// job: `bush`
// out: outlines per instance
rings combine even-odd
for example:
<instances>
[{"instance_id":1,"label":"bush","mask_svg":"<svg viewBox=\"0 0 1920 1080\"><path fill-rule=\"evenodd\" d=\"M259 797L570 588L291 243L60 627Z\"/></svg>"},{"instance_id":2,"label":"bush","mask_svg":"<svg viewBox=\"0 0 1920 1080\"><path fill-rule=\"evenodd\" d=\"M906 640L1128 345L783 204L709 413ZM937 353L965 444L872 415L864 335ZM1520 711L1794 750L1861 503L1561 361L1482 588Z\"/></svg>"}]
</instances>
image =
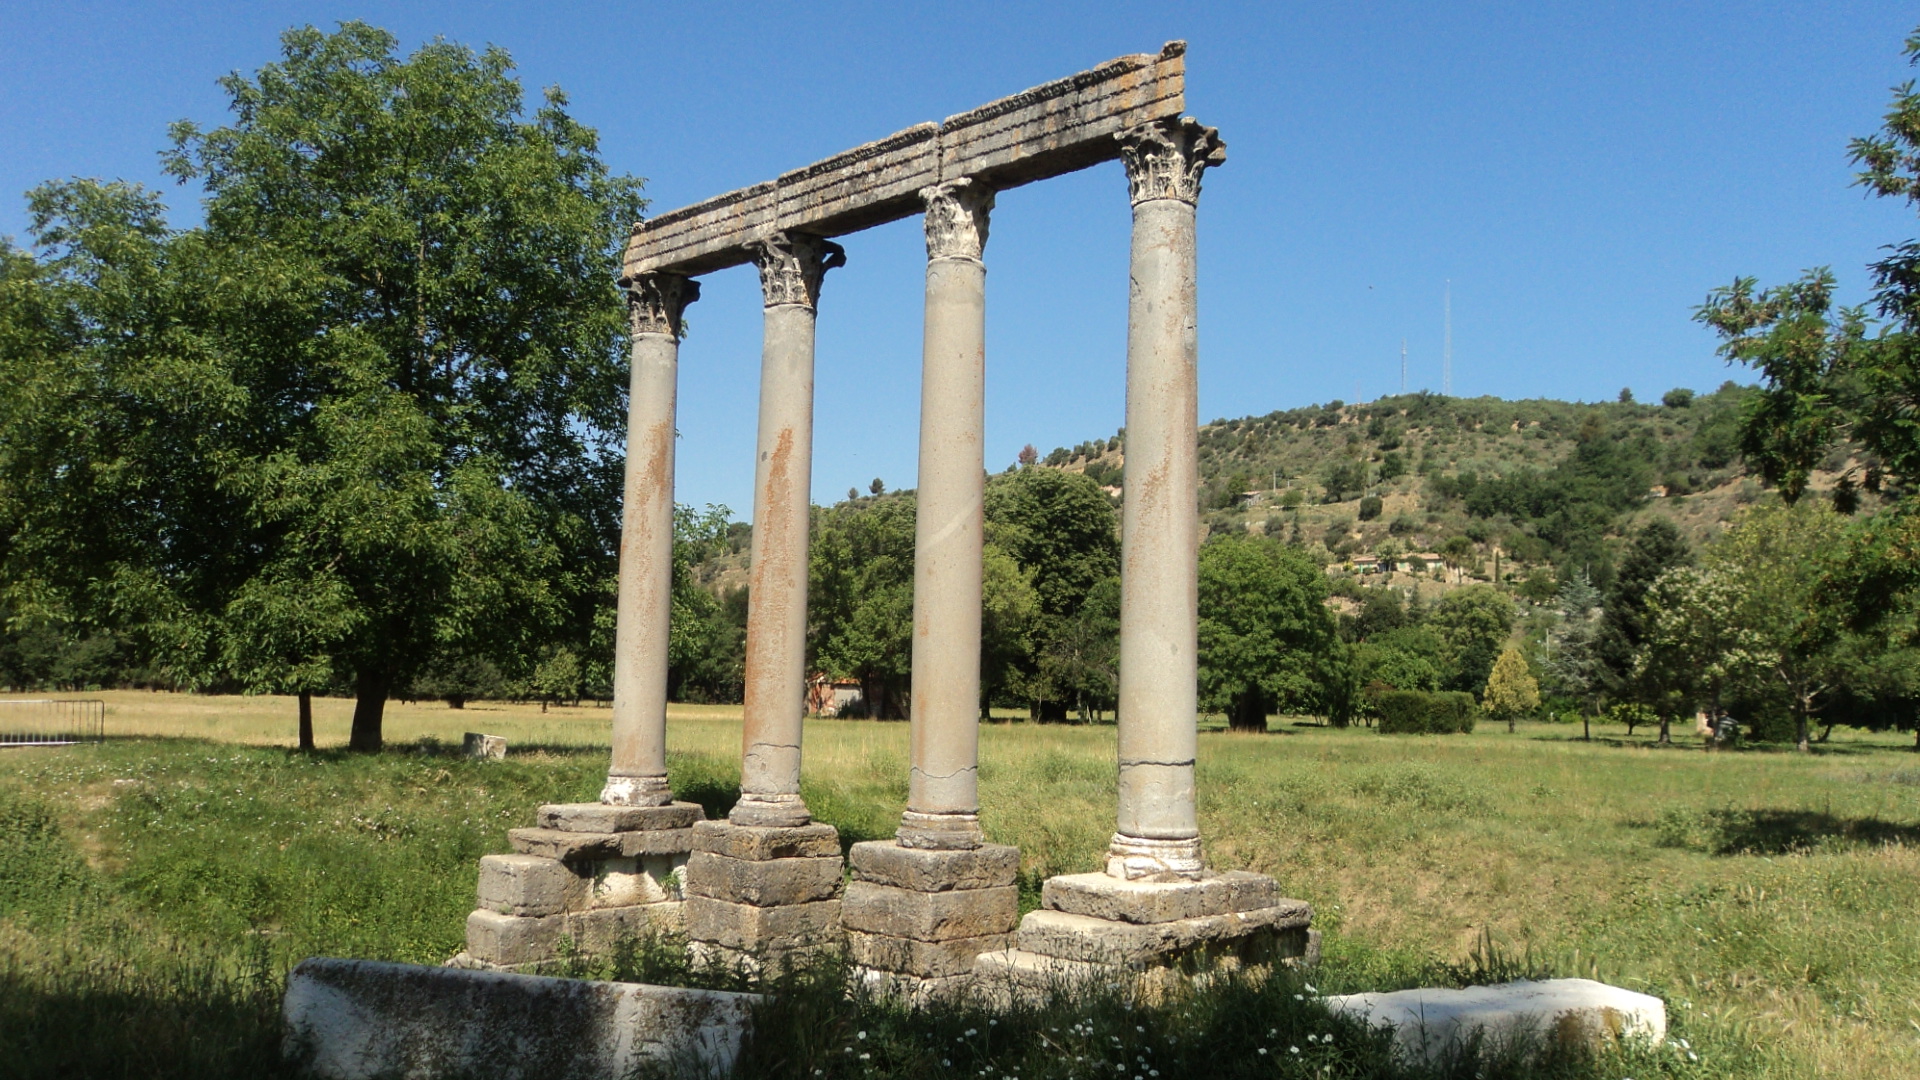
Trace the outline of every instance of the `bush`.
<instances>
[{"instance_id":1,"label":"bush","mask_svg":"<svg viewBox=\"0 0 1920 1080\"><path fill-rule=\"evenodd\" d=\"M1379 516L1383 508L1383 501L1380 497L1371 495L1363 498L1360 502L1358 512L1359 521L1371 521Z\"/></svg>"},{"instance_id":2,"label":"bush","mask_svg":"<svg viewBox=\"0 0 1920 1080\"><path fill-rule=\"evenodd\" d=\"M1436 734L1469 733L1473 732L1477 708L1473 695L1465 692L1396 691L1378 694L1375 706L1379 714L1378 731L1383 734Z\"/></svg>"}]
</instances>

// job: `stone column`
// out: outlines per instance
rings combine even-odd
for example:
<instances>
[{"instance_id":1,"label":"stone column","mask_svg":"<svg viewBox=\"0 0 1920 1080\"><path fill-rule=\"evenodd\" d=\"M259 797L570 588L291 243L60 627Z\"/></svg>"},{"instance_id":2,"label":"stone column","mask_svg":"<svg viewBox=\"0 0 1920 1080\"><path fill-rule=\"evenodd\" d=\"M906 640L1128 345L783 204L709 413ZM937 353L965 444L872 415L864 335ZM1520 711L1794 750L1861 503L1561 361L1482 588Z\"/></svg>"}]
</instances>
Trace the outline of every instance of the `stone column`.
<instances>
[{"instance_id":1,"label":"stone column","mask_svg":"<svg viewBox=\"0 0 1920 1080\"><path fill-rule=\"evenodd\" d=\"M1023 917L1013 949L979 954L974 971L992 993L1041 998L1066 983L1109 985L1128 978L1149 995L1184 979L1185 971L1313 962L1318 953L1309 904L1280 897L1274 878L1244 871L1208 872L1201 858L1195 804L1198 489L1196 392L1195 211L1203 169L1225 161L1217 131L1189 119L1145 125L1119 136L1133 203L1122 579L1118 824L1104 872L1055 876L1043 884L1040 908Z\"/></svg>"},{"instance_id":2,"label":"stone column","mask_svg":"<svg viewBox=\"0 0 1920 1080\"><path fill-rule=\"evenodd\" d=\"M985 843L978 821L977 768L984 483L984 247L994 192L966 179L923 189L928 255L916 538L911 767L908 804L895 840L858 843L849 850L853 879L846 889L843 910L851 959L870 988L919 1003L956 991L968 983L978 954L1006 949L1018 915L1018 849Z\"/></svg>"},{"instance_id":3,"label":"stone column","mask_svg":"<svg viewBox=\"0 0 1920 1080\"><path fill-rule=\"evenodd\" d=\"M513 853L481 858L475 908L467 922L467 950L454 961L464 966L540 970L560 960L564 939L580 954L606 954L621 940L656 930L678 930L683 923L681 882L694 842L693 825L704 817L700 805L672 801L665 760L665 717L672 572L675 411L678 341L682 311L699 296L699 284L682 275L654 272L628 283L632 340L629 419L616 625L612 758L599 803L541 805L537 827L509 830Z\"/></svg>"},{"instance_id":4,"label":"stone column","mask_svg":"<svg viewBox=\"0 0 1920 1080\"><path fill-rule=\"evenodd\" d=\"M994 193L975 181L965 180L925 189L927 261L916 528L911 713L911 767L907 808L897 835L903 847L968 850L979 845L977 762L980 670L984 472L984 248Z\"/></svg>"},{"instance_id":5,"label":"stone column","mask_svg":"<svg viewBox=\"0 0 1920 1080\"><path fill-rule=\"evenodd\" d=\"M837 831L829 824L813 823L800 794L802 718L804 708L815 311L824 272L846 262L840 245L798 233L778 233L749 245L762 278L765 320L747 641L741 797L725 822L698 822L692 830L694 851L685 870L685 929L693 963L756 973L775 970L839 948L844 938L841 921L843 865Z\"/></svg>"},{"instance_id":6,"label":"stone column","mask_svg":"<svg viewBox=\"0 0 1920 1080\"><path fill-rule=\"evenodd\" d=\"M756 826L801 826L811 821L799 790L805 682L804 660L807 608L814 353L816 304L825 270L845 264L844 250L837 244L804 234L778 233L750 245L763 287L764 327L746 652L741 799L729 816L734 824Z\"/></svg>"},{"instance_id":7,"label":"stone column","mask_svg":"<svg viewBox=\"0 0 1920 1080\"><path fill-rule=\"evenodd\" d=\"M678 341L684 307L698 299L699 283L680 275L656 273L641 276L629 284L631 339L629 416L616 617L611 767L600 802L623 806L659 806L673 801L666 774L665 735L672 572L674 469Z\"/></svg>"},{"instance_id":8,"label":"stone column","mask_svg":"<svg viewBox=\"0 0 1920 1080\"><path fill-rule=\"evenodd\" d=\"M1107 860L1110 875L1130 879L1169 873L1193 876L1203 869L1195 808L1198 498L1197 457L1197 342L1195 216L1202 172L1226 156L1216 130L1187 119L1144 126L1120 136L1133 209L1128 340L1118 734L1119 772L1118 823Z\"/></svg>"}]
</instances>

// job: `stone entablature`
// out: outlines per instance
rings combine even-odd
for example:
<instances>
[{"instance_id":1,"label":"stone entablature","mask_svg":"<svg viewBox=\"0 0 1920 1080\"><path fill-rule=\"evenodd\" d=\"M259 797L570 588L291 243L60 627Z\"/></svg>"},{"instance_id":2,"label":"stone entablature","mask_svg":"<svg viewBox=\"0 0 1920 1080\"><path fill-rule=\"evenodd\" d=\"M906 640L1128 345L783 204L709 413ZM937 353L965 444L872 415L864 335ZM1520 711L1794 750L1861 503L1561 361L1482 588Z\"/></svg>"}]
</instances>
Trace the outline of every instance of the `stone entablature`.
<instances>
[{"instance_id":1,"label":"stone entablature","mask_svg":"<svg viewBox=\"0 0 1920 1080\"><path fill-rule=\"evenodd\" d=\"M1175 41L1156 54L1134 54L950 117L940 124L924 123L763 182L636 223L625 257L623 274L628 279L659 270L694 276L749 262L748 244L773 231L790 231L832 237L915 215L924 209L920 194L925 187L972 178L998 191L1121 158L1123 148L1114 136L1156 121L1177 120L1184 109L1184 42Z\"/></svg>"}]
</instances>

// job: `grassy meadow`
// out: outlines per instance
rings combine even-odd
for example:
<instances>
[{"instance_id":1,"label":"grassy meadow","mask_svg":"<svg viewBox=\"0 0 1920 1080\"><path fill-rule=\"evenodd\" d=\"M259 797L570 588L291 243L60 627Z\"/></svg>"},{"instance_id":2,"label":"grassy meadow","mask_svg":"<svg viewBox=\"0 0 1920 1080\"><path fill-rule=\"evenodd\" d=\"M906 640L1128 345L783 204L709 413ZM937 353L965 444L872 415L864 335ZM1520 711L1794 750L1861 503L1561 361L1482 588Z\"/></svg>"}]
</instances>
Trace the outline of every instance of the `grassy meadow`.
<instances>
[{"instance_id":1,"label":"grassy meadow","mask_svg":"<svg viewBox=\"0 0 1920 1080\"><path fill-rule=\"evenodd\" d=\"M1920 762L1906 737L1839 732L1812 756L1764 750L1711 754L1598 727L1586 743L1575 725L1484 726L1472 736L1388 737L1279 719L1265 736L1206 731L1200 740L1200 809L1209 862L1274 874L1287 894L1311 901L1326 935L1326 963L1308 978L1324 993L1522 973L1582 974L1666 998L1675 1038L1688 1040L1641 1058L1569 1064L1566 1076L1905 1078L1920 1075ZM294 710L289 699L109 693L108 742L100 746L0 750L0 1076L268 1076L275 1070L277 992L290 963L317 953L437 963L460 948L478 856L506 849L505 830L531 821L536 804L596 797L605 768L608 710L395 703L388 710L389 754L356 758L344 745L350 702L316 701L317 753L290 751ZM1113 728L991 723L982 732L982 819L992 839L1020 846L1025 903L1048 874L1096 868L1113 824ZM1382 1057L1331 1045L1331 1028L1292 999L1290 981L1190 1003L1214 1018L1130 1024L1122 1013L1088 1008L1071 1039L1167 1038L1157 1051L1169 1077L1202 1067L1227 1076L1391 1075ZM821 1043L783 1049L755 1075L1089 1076L1062 1051L1061 1017L1007 1018L998 1050L927 1026L971 1020L902 1018L869 1003L805 1022ZM863 721L809 721L804 793L847 842L889 835L906 798L907 725ZM676 790L722 814L737 792L738 709L674 706L668 733ZM467 762L455 754L463 730L507 736L506 762ZM1200 1047L1171 1033L1224 1024ZM838 1028L872 1024L877 1038L857 1041ZM1315 1021L1330 1034L1292 1054ZM1456 1075L1527 1075L1463 1064Z\"/></svg>"}]
</instances>

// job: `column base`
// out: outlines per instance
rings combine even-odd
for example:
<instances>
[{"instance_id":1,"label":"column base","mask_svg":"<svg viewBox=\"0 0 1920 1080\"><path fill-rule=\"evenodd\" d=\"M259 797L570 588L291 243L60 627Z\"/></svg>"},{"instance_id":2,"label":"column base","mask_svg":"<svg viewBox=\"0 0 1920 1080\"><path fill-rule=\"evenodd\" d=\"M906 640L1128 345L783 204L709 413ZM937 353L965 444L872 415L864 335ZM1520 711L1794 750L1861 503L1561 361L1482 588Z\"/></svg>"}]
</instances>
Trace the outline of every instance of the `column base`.
<instances>
[{"instance_id":1,"label":"column base","mask_svg":"<svg viewBox=\"0 0 1920 1080\"><path fill-rule=\"evenodd\" d=\"M853 875L843 906L849 953L861 978L872 988L899 987L909 1002L958 986L945 980L969 978L978 954L1007 949L1018 916L1018 848L987 844L968 850L931 850L908 847L892 840L855 844L849 853Z\"/></svg>"},{"instance_id":2,"label":"column base","mask_svg":"<svg viewBox=\"0 0 1920 1080\"><path fill-rule=\"evenodd\" d=\"M600 803L612 806L643 807L665 806L673 803L673 795L666 776L629 776L609 775L600 797Z\"/></svg>"},{"instance_id":3,"label":"column base","mask_svg":"<svg viewBox=\"0 0 1920 1080\"><path fill-rule=\"evenodd\" d=\"M971 850L981 847L986 841L975 813L932 814L909 810L904 812L896 836L899 845L906 848L934 850Z\"/></svg>"},{"instance_id":4,"label":"column base","mask_svg":"<svg viewBox=\"0 0 1920 1080\"><path fill-rule=\"evenodd\" d=\"M1134 837L1117 833L1112 836L1107 862L1107 873L1116 878L1131 880L1160 877L1169 874L1192 878L1205 871L1199 838L1161 839Z\"/></svg>"},{"instance_id":5,"label":"column base","mask_svg":"<svg viewBox=\"0 0 1920 1080\"><path fill-rule=\"evenodd\" d=\"M467 919L467 950L451 961L466 967L528 971L558 963L566 941L573 956L596 956L612 952L621 939L682 930L683 879L693 842L692 825L704 816L699 805L688 803L636 807L589 803L548 805L538 808L539 827L509 830L513 854L483 856L476 892L477 908Z\"/></svg>"},{"instance_id":6,"label":"column base","mask_svg":"<svg viewBox=\"0 0 1920 1080\"><path fill-rule=\"evenodd\" d=\"M1131 980L1135 991L1153 1000L1184 979L1205 979L1278 964L1311 964L1318 957L1318 934L1309 928L1313 911L1305 902L1281 898L1273 878L1242 871L1150 880L1124 880L1102 872L1050 878L1043 887L1043 908L1029 913L1020 924L1013 949L979 956L974 974L991 998L1028 1000L1118 978Z\"/></svg>"},{"instance_id":7,"label":"column base","mask_svg":"<svg viewBox=\"0 0 1920 1080\"><path fill-rule=\"evenodd\" d=\"M767 795L744 794L727 816L733 825L757 828L794 828L806 826L811 822L810 812L799 794Z\"/></svg>"},{"instance_id":8,"label":"column base","mask_svg":"<svg viewBox=\"0 0 1920 1080\"><path fill-rule=\"evenodd\" d=\"M757 975L769 968L803 963L842 948L844 939L841 923L843 864L836 829L820 823L770 828L715 821L698 823L692 830L694 849L687 866L684 921L692 962Z\"/></svg>"}]
</instances>

